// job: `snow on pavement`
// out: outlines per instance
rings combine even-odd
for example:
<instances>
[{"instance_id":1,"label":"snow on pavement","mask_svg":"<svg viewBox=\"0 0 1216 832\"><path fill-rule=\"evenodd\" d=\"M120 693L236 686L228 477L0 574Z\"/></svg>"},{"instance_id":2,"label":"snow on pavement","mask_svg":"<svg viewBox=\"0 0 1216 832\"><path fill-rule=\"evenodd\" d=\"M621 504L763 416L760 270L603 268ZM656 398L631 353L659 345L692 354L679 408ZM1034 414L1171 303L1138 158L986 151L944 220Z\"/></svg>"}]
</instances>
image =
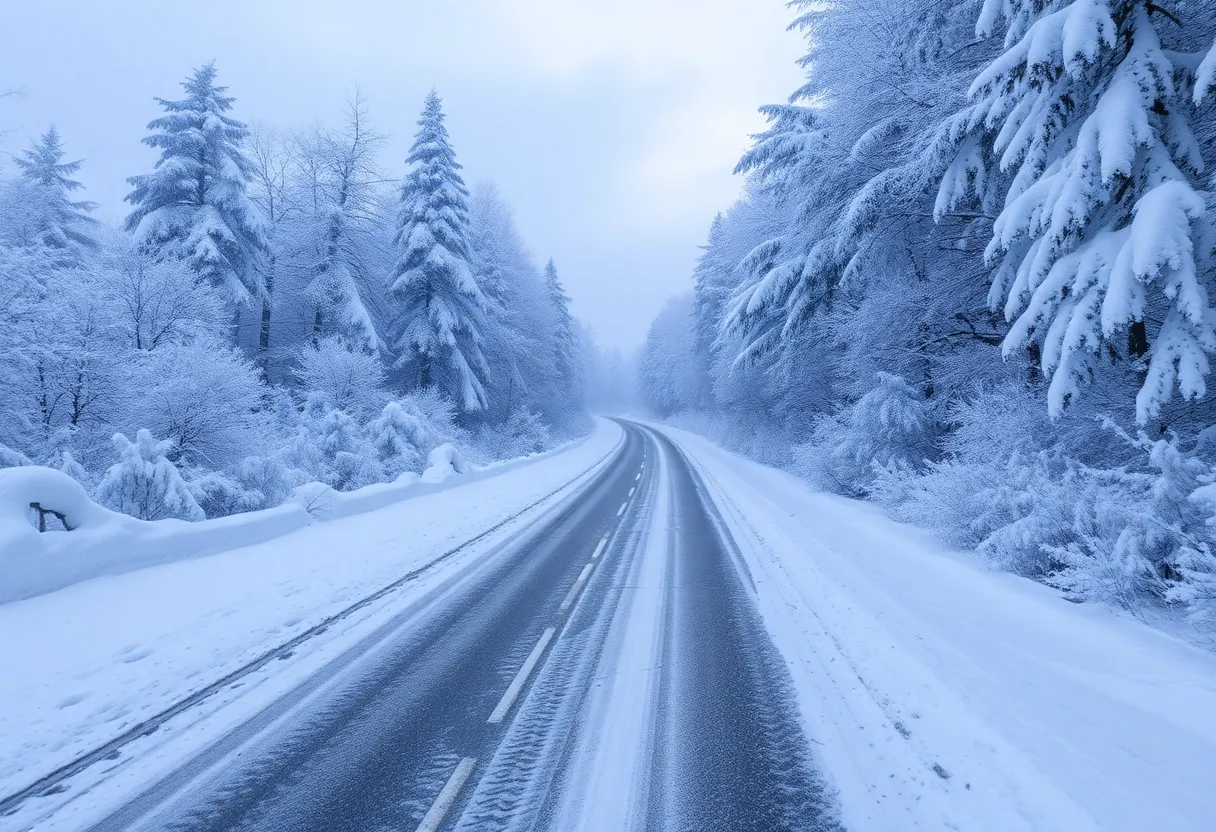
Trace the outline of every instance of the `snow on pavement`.
<instances>
[{"instance_id":1,"label":"snow on pavement","mask_svg":"<svg viewBox=\"0 0 1216 832\"><path fill-rule=\"evenodd\" d=\"M616 445L622 433L616 424L600 420L593 436L562 451L475 481L452 480L450 487L406 499L378 510L318 524L257 545L87 581L45 595L0 606L0 693L0 712L6 716L0 742L0 794L10 793L76 756L95 747L354 602L518 512L603 459Z\"/></svg>"},{"instance_id":2,"label":"snow on pavement","mask_svg":"<svg viewBox=\"0 0 1216 832\"><path fill-rule=\"evenodd\" d=\"M944 550L921 531L893 522L872 506L812 491L795 477L722 450L695 434L662 427L687 452L720 508L754 575L762 614L793 674L810 735L840 794L845 825L854 830L928 829L987 830L1210 830L1216 813L1216 792L1208 782L1216 761L1216 656L1120 613L1066 602L1054 590L1015 576L985 571L970 555Z\"/></svg>"}]
</instances>

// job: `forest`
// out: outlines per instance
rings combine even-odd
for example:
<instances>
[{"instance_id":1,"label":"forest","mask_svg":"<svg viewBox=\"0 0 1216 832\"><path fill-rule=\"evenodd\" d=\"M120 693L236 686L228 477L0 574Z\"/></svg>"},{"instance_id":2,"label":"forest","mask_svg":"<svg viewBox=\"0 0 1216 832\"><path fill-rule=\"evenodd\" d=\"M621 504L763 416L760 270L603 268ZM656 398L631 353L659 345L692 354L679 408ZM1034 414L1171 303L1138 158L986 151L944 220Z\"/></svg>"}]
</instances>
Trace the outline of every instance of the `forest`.
<instances>
[{"instance_id":1,"label":"forest","mask_svg":"<svg viewBox=\"0 0 1216 832\"><path fill-rule=\"evenodd\" d=\"M768 463L786 467L822 489L875 502L894 517L927 528L951 546L977 550L990 565L1056 586L1072 600L1110 602L1141 616L1175 608L1201 626L1216 615L1216 407L1206 388L1216 340L1216 7L1210 2L981 0L821 3L795 0L796 28L806 35L806 83L784 103L764 108L770 124L737 165L747 184L745 196L716 216L694 274L693 292L670 302L652 324L639 365L639 394L650 412Z\"/></svg>"},{"instance_id":2,"label":"forest","mask_svg":"<svg viewBox=\"0 0 1216 832\"><path fill-rule=\"evenodd\" d=\"M355 91L340 123L292 130L247 122L212 62L198 68L181 84L182 96L151 100L145 143L158 157L150 169L130 176L126 219L113 228L95 218L96 205L82 199L70 139L51 126L14 160L0 186L0 467L36 464L57 468L80 482L99 503L143 519L203 519L279 505L305 482L346 490L422 472L433 449L449 442L476 463L537 452L589 429L585 377L598 353L574 317L556 265L538 266L515 225L511 208L491 183L466 187L437 93L426 98L408 159L390 166L380 156L387 137L376 130L367 102Z\"/></svg>"}]
</instances>

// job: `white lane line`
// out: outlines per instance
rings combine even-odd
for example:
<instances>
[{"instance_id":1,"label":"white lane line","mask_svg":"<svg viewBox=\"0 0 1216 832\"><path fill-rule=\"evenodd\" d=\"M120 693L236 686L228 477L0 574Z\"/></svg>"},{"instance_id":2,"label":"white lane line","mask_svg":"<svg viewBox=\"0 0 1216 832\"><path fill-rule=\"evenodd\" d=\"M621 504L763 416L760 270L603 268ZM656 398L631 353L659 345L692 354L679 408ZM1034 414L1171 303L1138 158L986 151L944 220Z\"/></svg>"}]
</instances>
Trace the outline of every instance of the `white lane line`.
<instances>
[{"instance_id":1,"label":"white lane line","mask_svg":"<svg viewBox=\"0 0 1216 832\"><path fill-rule=\"evenodd\" d=\"M561 605L560 612L565 612L571 605L577 596L586 580L593 565L592 563L587 563L566 596Z\"/></svg>"},{"instance_id":2,"label":"white lane line","mask_svg":"<svg viewBox=\"0 0 1216 832\"><path fill-rule=\"evenodd\" d=\"M501 723L521 691L528 677L534 669L541 655L555 633L555 628L551 627L545 630L540 639L529 655L492 713L488 720L489 724Z\"/></svg>"},{"instance_id":3,"label":"white lane line","mask_svg":"<svg viewBox=\"0 0 1216 832\"><path fill-rule=\"evenodd\" d=\"M628 504L627 500L620 508L617 513L618 518L623 514Z\"/></svg>"},{"instance_id":4,"label":"white lane line","mask_svg":"<svg viewBox=\"0 0 1216 832\"><path fill-rule=\"evenodd\" d=\"M602 553L608 542L609 535L605 535L596 548L591 556L592 560L598 559L598 558Z\"/></svg>"},{"instance_id":5,"label":"white lane line","mask_svg":"<svg viewBox=\"0 0 1216 832\"><path fill-rule=\"evenodd\" d=\"M635 481L640 480L641 475L640 471L635 477Z\"/></svg>"},{"instance_id":6,"label":"white lane line","mask_svg":"<svg viewBox=\"0 0 1216 832\"><path fill-rule=\"evenodd\" d=\"M471 775L475 765L475 759L466 757L461 760L417 828L416 832L436 832L440 827L446 814L450 810L456 799L460 790Z\"/></svg>"},{"instance_id":7,"label":"white lane line","mask_svg":"<svg viewBox=\"0 0 1216 832\"><path fill-rule=\"evenodd\" d=\"M632 487L630 490L628 497L632 497L636 491L636 487Z\"/></svg>"}]
</instances>

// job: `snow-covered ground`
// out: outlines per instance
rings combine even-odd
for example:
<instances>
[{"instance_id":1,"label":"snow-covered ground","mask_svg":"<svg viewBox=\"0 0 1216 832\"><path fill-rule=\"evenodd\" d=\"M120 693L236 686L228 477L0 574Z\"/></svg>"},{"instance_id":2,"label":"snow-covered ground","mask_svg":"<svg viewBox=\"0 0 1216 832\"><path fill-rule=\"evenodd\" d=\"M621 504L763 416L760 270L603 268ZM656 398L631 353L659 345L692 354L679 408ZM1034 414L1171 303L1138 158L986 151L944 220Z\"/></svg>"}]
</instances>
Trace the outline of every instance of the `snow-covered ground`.
<instances>
[{"instance_id":1,"label":"snow-covered ground","mask_svg":"<svg viewBox=\"0 0 1216 832\"><path fill-rule=\"evenodd\" d=\"M602 462L622 438L620 427L600 419L593 435L560 451L480 476L452 478L440 489L418 489L415 496L365 494L379 510L335 519L250 546L85 581L41 596L0 605L0 666L9 669L0 675L0 796L25 786L52 769L101 744L355 602L519 512ZM407 595L414 597L460 564L410 583ZM462 553L461 558L477 558L496 542L489 540Z\"/></svg>"},{"instance_id":2,"label":"snow-covered ground","mask_svg":"<svg viewBox=\"0 0 1216 832\"><path fill-rule=\"evenodd\" d=\"M755 578L763 617L793 674L810 736L840 794L845 824L853 830L1200 830L1214 828L1216 797L1209 780L1216 763L1216 656L1106 608L1070 604L1049 588L1008 574L984 571L969 554L946 551L919 531L889 520L872 506L811 491L795 477L736 456L691 433L662 427L685 450L706 481Z\"/></svg>"}]
</instances>

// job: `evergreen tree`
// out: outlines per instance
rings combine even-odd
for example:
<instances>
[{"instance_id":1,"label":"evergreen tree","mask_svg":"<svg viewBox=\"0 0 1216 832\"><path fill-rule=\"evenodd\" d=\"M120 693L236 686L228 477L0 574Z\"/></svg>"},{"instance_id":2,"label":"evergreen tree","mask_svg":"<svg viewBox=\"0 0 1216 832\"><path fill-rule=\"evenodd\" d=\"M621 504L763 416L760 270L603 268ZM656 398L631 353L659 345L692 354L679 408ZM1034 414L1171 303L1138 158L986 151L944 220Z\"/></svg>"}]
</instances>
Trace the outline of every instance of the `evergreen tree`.
<instances>
[{"instance_id":1,"label":"evergreen tree","mask_svg":"<svg viewBox=\"0 0 1216 832\"><path fill-rule=\"evenodd\" d=\"M52 125L23 155L14 159L21 172L22 179L33 188L32 204L27 206L33 225L32 232L38 243L57 252L61 258L70 263L77 263L81 253L95 249L97 245L93 232L97 222L90 214L96 207L95 202L71 200L70 195L82 187L81 183L71 177L80 169L81 161L65 162L63 145L57 129Z\"/></svg>"},{"instance_id":2,"label":"evergreen tree","mask_svg":"<svg viewBox=\"0 0 1216 832\"><path fill-rule=\"evenodd\" d=\"M224 94L228 88L216 85L215 63L207 63L182 84L188 97L176 101L156 99L167 113L149 123L144 143L161 151L152 173L128 179L133 188L125 199L134 206L125 224L149 248L185 259L199 277L223 289L232 303L245 304L264 299L265 291L258 264L269 248L261 214L245 191L252 166L241 148L248 134L245 124L227 115L235 99Z\"/></svg>"},{"instance_id":3,"label":"evergreen tree","mask_svg":"<svg viewBox=\"0 0 1216 832\"><path fill-rule=\"evenodd\" d=\"M487 405L483 381L487 368L482 353L482 330L485 319L485 300L472 274L468 238L468 193L450 143L439 96L433 91L427 98L407 162L412 166L403 186L395 241L399 254L389 286L393 322L391 347L397 367L405 369L424 391L436 386L465 412L482 411Z\"/></svg>"},{"instance_id":4,"label":"evergreen tree","mask_svg":"<svg viewBox=\"0 0 1216 832\"><path fill-rule=\"evenodd\" d=\"M581 356L580 340L574 319L569 310L570 298L566 293L558 275L554 261L550 258L544 270L544 283L553 316L553 340L552 347L554 379L559 389L559 407L566 412L581 408Z\"/></svg>"},{"instance_id":5,"label":"evergreen tree","mask_svg":"<svg viewBox=\"0 0 1216 832\"><path fill-rule=\"evenodd\" d=\"M997 266L990 299L1014 324L1004 342L1006 354L1029 345L1041 351L1043 371L1051 378L1049 408L1057 416L1111 355L1134 360L1147 353L1149 364L1136 402L1139 422L1155 416L1176 385L1189 399L1203 395L1209 355L1216 350L1216 315L1209 298L1211 262L1200 237L1207 210L1199 179L1203 166L1201 146L1190 121L1188 72L1199 99L1207 83L1201 70L1185 70L1188 35L1175 16L1144 0L1078 0L1045 4L1037 0L987 0L977 27L979 36L992 36L1004 18L1006 51L979 74L971 88L973 104L963 115L972 132L992 132L991 146L1002 170L1013 174L985 256ZM937 210L948 209L988 180L969 141L962 141L958 159L943 182Z\"/></svg>"}]
</instances>

